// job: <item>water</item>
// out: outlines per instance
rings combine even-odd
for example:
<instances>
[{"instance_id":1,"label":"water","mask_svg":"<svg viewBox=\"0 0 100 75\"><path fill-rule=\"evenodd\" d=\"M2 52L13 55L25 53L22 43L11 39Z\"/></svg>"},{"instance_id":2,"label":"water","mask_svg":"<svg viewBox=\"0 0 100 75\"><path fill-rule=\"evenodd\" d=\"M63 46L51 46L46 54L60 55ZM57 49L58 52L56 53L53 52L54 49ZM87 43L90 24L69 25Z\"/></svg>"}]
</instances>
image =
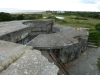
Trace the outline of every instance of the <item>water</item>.
<instances>
[{"instance_id":1,"label":"water","mask_svg":"<svg viewBox=\"0 0 100 75\"><path fill-rule=\"evenodd\" d=\"M60 19L64 19L64 17L56 16L56 18Z\"/></svg>"}]
</instances>

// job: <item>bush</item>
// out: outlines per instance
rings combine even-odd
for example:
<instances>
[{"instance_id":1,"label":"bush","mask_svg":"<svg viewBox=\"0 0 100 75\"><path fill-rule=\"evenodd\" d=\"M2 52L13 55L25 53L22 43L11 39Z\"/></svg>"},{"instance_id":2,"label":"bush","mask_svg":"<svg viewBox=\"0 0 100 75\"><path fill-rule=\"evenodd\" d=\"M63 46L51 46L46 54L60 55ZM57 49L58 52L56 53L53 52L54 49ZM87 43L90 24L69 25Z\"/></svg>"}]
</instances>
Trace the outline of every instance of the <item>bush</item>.
<instances>
[{"instance_id":1,"label":"bush","mask_svg":"<svg viewBox=\"0 0 100 75\"><path fill-rule=\"evenodd\" d=\"M24 19L27 20L31 20L38 19L42 19L42 17L43 19L42 14L24 14Z\"/></svg>"},{"instance_id":2,"label":"bush","mask_svg":"<svg viewBox=\"0 0 100 75\"><path fill-rule=\"evenodd\" d=\"M46 18L49 19L53 19L57 20L58 19L54 16L50 16Z\"/></svg>"},{"instance_id":3,"label":"bush","mask_svg":"<svg viewBox=\"0 0 100 75\"><path fill-rule=\"evenodd\" d=\"M100 23L98 23L97 25L96 23L95 29L99 31L100 31Z\"/></svg>"},{"instance_id":4,"label":"bush","mask_svg":"<svg viewBox=\"0 0 100 75\"><path fill-rule=\"evenodd\" d=\"M24 18L25 17L21 14L16 17L18 21L19 20L23 20Z\"/></svg>"},{"instance_id":5,"label":"bush","mask_svg":"<svg viewBox=\"0 0 100 75\"><path fill-rule=\"evenodd\" d=\"M83 20L89 20L87 18L79 17L71 17L73 18L69 18L72 19Z\"/></svg>"},{"instance_id":6,"label":"bush","mask_svg":"<svg viewBox=\"0 0 100 75\"><path fill-rule=\"evenodd\" d=\"M1 12L0 13L0 21L11 21L11 19L12 19L10 14L9 13Z\"/></svg>"},{"instance_id":7,"label":"bush","mask_svg":"<svg viewBox=\"0 0 100 75\"><path fill-rule=\"evenodd\" d=\"M56 22L60 24L66 24L67 22L66 21L61 19L57 19Z\"/></svg>"},{"instance_id":8,"label":"bush","mask_svg":"<svg viewBox=\"0 0 100 75\"><path fill-rule=\"evenodd\" d=\"M97 66L100 70L100 58L98 58L97 65Z\"/></svg>"},{"instance_id":9,"label":"bush","mask_svg":"<svg viewBox=\"0 0 100 75\"><path fill-rule=\"evenodd\" d=\"M89 40L87 41L95 43L96 46L100 46L100 31L94 30L90 31L89 32L89 39L88 37Z\"/></svg>"},{"instance_id":10,"label":"bush","mask_svg":"<svg viewBox=\"0 0 100 75\"><path fill-rule=\"evenodd\" d=\"M87 41L95 43L95 45L100 46L100 23L98 24L96 24L95 29L93 29L89 30L89 40Z\"/></svg>"}]
</instances>

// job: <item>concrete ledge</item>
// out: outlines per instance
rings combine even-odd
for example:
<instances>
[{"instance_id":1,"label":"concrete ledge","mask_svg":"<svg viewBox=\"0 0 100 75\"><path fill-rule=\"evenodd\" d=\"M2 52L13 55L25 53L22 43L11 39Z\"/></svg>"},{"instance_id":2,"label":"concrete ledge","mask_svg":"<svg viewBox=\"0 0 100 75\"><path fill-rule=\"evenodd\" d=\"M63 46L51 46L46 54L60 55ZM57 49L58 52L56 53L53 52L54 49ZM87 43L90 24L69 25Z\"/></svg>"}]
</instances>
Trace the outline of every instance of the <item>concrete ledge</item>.
<instances>
[{"instance_id":1,"label":"concrete ledge","mask_svg":"<svg viewBox=\"0 0 100 75\"><path fill-rule=\"evenodd\" d=\"M29 35L27 34L26 36L26 33L30 33L30 27L22 24L24 22L22 21L11 21L9 22L1 22L0 25L0 40L3 40L12 42L16 42L20 40L21 40L27 36Z\"/></svg>"},{"instance_id":2,"label":"concrete ledge","mask_svg":"<svg viewBox=\"0 0 100 75\"><path fill-rule=\"evenodd\" d=\"M29 50L25 52L26 53L15 62L10 65L6 70L2 71L0 75L17 75L15 74L20 75L57 75L57 73L59 69L52 63L48 62L47 58L46 58L43 56L42 56L40 51L35 50L31 51L33 50Z\"/></svg>"},{"instance_id":3,"label":"concrete ledge","mask_svg":"<svg viewBox=\"0 0 100 75\"><path fill-rule=\"evenodd\" d=\"M19 58L24 54L26 50L29 50L33 48L30 46L21 45L9 42L4 41L0 41L0 71L1 71L6 68L15 61Z\"/></svg>"}]
</instances>

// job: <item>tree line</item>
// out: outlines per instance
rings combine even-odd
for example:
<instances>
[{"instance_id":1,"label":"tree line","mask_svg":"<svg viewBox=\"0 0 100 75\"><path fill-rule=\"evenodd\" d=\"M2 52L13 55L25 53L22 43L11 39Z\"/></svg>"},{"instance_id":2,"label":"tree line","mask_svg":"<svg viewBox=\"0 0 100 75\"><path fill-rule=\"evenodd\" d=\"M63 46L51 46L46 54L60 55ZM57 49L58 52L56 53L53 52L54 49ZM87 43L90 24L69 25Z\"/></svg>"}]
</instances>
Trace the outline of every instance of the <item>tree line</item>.
<instances>
[{"instance_id":1,"label":"tree line","mask_svg":"<svg viewBox=\"0 0 100 75\"><path fill-rule=\"evenodd\" d=\"M53 14L58 14L58 15L69 15L70 16L70 15L76 15L76 16L87 17L88 18L100 19L100 12L79 12L79 11L76 11L76 12L75 11L63 11L63 12L58 12L58 11L48 11L48 12L52 12ZM46 11L47 12L47 11Z\"/></svg>"},{"instance_id":2,"label":"tree line","mask_svg":"<svg viewBox=\"0 0 100 75\"><path fill-rule=\"evenodd\" d=\"M44 18L42 16L42 14L12 14L4 12L0 12L0 22L5 21L20 20L31 20Z\"/></svg>"}]
</instances>

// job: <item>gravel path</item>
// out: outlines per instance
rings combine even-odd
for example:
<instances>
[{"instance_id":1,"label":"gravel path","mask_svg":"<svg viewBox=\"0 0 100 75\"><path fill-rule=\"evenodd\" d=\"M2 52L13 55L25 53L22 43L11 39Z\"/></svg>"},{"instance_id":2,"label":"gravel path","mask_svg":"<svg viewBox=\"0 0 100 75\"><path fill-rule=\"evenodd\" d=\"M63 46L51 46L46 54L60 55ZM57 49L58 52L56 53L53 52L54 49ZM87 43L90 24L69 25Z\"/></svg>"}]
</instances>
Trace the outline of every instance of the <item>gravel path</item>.
<instances>
[{"instance_id":1,"label":"gravel path","mask_svg":"<svg viewBox=\"0 0 100 75\"><path fill-rule=\"evenodd\" d=\"M97 58L100 57L100 48L87 48L86 52L82 53L80 57L78 59L74 60L71 62L67 64L67 69L70 75L100 75L100 70L98 69L96 65L97 63Z\"/></svg>"}]
</instances>

